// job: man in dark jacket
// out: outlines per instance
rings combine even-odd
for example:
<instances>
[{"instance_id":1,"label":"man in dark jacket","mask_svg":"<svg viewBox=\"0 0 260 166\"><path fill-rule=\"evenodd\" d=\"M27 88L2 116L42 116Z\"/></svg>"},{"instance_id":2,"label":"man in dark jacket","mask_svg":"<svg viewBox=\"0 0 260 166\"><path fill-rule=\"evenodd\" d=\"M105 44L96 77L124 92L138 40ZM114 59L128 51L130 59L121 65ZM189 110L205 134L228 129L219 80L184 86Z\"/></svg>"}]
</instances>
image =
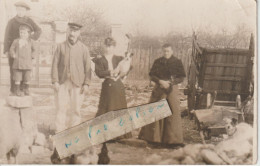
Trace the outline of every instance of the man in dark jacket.
<instances>
[{"instance_id":1,"label":"man in dark jacket","mask_svg":"<svg viewBox=\"0 0 260 166\"><path fill-rule=\"evenodd\" d=\"M79 124L81 120L80 112L80 108L83 100L83 92L87 93L90 82L91 74L91 62L89 52L87 47L79 40L81 25L76 23L69 23L68 34L67 40L65 42L58 44L53 60L51 73L52 81L56 93L57 112L55 124L56 128L56 132L58 132ZM69 106L70 116L66 115Z\"/></svg>"},{"instance_id":2,"label":"man in dark jacket","mask_svg":"<svg viewBox=\"0 0 260 166\"><path fill-rule=\"evenodd\" d=\"M22 23L24 23L28 24L33 28L33 32L31 36L30 37L31 39L36 40L40 37L41 31L40 27L36 24L33 20L26 16L26 12L31 9L30 8L29 5L21 1L15 3L17 14L17 15L8 22L5 32L4 45L4 53L9 56L8 57L10 69L10 86L11 84L10 90L12 95L14 92L15 86L13 78L12 65L14 60L9 54L10 48L12 44L15 39L19 38L19 28Z\"/></svg>"}]
</instances>

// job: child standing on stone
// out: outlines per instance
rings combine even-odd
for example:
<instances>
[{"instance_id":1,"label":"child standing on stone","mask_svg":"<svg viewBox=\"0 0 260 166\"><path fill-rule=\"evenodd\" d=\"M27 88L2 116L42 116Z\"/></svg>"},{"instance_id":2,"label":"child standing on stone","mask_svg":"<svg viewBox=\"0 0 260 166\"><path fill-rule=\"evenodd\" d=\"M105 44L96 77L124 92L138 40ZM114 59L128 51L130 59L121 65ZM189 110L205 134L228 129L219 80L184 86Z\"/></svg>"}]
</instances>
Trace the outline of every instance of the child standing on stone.
<instances>
[{"instance_id":1,"label":"child standing on stone","mask_svg":"<svg viewBox=\"0 0 260 166\"><path fill-rule=\"evenodd\" d=\"M23 86L25 86L23 90L25 95L29 95L29 83L31 79L32 61L32 59L34 59L36 51L35 47L35 43L30 39L30 35L33 30L32 26L26 23L22 23L19 28L19 38L14 40L11 46L10 50L10 54L14 60L12 67L13 71L13 79L15 82L15 95L18 96L22 96L23 94L20 89L20 82L23 81L25 85Z\"/></svg>"}]
</instances>

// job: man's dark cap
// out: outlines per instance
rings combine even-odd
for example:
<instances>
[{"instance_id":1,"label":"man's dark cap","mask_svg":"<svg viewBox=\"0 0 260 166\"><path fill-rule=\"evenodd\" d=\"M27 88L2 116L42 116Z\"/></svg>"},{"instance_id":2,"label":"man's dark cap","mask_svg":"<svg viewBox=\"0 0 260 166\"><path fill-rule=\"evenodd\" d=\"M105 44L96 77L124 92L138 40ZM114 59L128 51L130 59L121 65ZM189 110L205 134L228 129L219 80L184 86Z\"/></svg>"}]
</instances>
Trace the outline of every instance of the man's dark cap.
<instances>
[{"instance_id":1,"label":"man's dark cap","mask_svg":"<svg viewBox=\"0 0 260 166\"><path fill-rule=\"evenodd\" d=\"M30 6L24 2L23 1L19 1L14 4L16 7L23 7L27 9L28 10L30 10Z\"/></svg>"},{"instance_id":2,"label":"man's dark cap","mask_svg":"<svg viewBox=\"0 0 260 166\"><path fill-rule=\"evenodd\" d=\"M111 37L107 37L104 42L105 46L109 47L112 46L116 46L116 41Z\"/></svg>"},{"instance_id":3,"label":"man's dark cap","mask_svg":"<svg viewBox=\"0 0 260 166\"><path fill-rule=\"evenodd\" d=\"M21 22L20 25L19 29L20 29L24 28L31 32L33 31L33 27L29 24L25 22Z\"/></svg>"},{"instance_id":4,"label":"man's dark cap","mask_svg":"<svg viewBox=\"0 0 260 166\"><path fill-rule=\"evenodd\" d=\"M71 29L76 30L80 30L83 26L80 24L71 22L69 23L68 24L68 25Z\"/></svg>"}]
</instances>

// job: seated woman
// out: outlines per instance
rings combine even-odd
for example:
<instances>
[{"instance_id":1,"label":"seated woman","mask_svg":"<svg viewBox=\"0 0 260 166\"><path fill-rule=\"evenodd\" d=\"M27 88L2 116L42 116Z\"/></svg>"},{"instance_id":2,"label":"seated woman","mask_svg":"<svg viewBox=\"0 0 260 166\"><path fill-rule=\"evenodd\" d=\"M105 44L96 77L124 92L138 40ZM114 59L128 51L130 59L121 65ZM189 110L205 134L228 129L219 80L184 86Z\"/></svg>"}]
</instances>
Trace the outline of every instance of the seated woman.
<instances>
[{"instance_id":1,"label":"seated woman","mask_svg":"<svg viewBox=\"0 0 260 166\"><path fill-rule=\"evenodd\" d=\"M100 58L96 58L93 60L95 63L95 70L96 74L99 78L103 78L105 79L102 84L102 86L99 103L98 110L96 116L96 117L106 113L110 111L114 111L127 108L127 105L125 92L124 85L121 80L122 79L114 79L115 77L118 73L119 72L115 70L119 63L119 62L123 60L123 57L114 55L114 51L116 44L115 40L113 38L109 37L110 38L106 38L104 43L106 48L105 49L105 55ZM128 138L132 136L131 133L128 133L123 136L119 137L120 138Z\"/></svg>"}]
</instances>

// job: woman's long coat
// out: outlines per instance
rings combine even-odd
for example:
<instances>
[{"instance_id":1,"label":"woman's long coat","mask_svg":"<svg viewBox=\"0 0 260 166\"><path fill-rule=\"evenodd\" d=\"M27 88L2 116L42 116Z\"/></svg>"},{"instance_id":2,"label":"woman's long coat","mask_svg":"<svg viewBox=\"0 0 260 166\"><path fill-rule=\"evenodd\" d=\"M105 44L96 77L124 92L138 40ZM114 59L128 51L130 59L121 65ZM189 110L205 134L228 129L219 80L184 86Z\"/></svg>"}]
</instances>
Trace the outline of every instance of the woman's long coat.
<instances>
[{"instance_id":1,"label":"woman's long coat","mask_svg":"<svg viewBox=\"0 0 260 166\"><path fill-rule=\"evenodd\" d=\"M142 128L139 135L139 138L150 142L153 142L169 144L183 144L183 138L182 123L180 109L180 103L178 95L179 92L177 84L181 82L185 76L184 68L181 61L173 56L168 59L162 57L156 60L153 65L149 74L152 81L156 82L156 85L151 95L150 102L155 102L160 100L166 98L172 111L172 115L164 119L157 121ZM167 80L171 81L174 80L169 90L166 90L160 87L159 80Z\"/></svg>"}]
</instances>

